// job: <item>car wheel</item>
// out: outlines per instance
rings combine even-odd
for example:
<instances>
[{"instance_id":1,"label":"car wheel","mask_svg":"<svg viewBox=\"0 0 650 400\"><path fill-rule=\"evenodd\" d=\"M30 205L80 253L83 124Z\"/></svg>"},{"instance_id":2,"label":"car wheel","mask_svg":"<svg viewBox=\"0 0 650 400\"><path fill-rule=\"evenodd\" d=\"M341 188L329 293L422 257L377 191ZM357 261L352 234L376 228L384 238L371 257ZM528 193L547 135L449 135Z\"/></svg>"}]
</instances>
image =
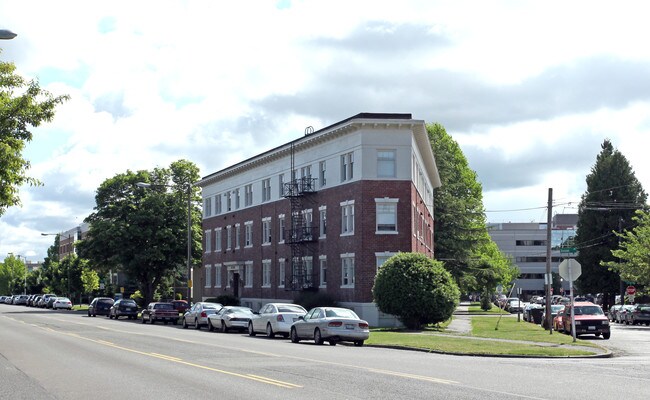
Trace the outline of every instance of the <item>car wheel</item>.
<instances>
[{"instance_id":1,"label":"car wheel","mask_svg":"<svg viewBox=\"0 0 650 400\"><path fill-rule=\"evenodd\" d=\"M646 326L650 326L650 322L646 322L645 324Z\"/></svg>"},{"instance_id":2,"label":"car wheel","mask_svg":"<svg viewBox=\"0 0 650 400\"><path fill-rule=\"evenodd\" d=\"M268 338L273 338L275 337L275 333L273 331L272 327L270 323L267 323L266 332L267 339Z\"/></svg>"},{"instance_id":3,"label":"car wheel","mask_svg":"<svg viewBox=\"0 0 650 400\"><path fill-rule=\"evenodd\" d=\"M610 332L603 333L603 339L609 340L608 339L610 338L611 334Z\"/></svg>"},{"instance_id":4,"label":"car wheel","mask_svg":"<svg viewBox=\"0 0 650 400\"><path fill-rule=\"evenodd\" d=\"M149 319L149 323L153 325L154 323L155 325L155 319L154 319L150 317Z\"/></svg>"},{"instance_id":5,"label":"car wheel","mask_svg":"<svg viewBox=\"0 0 650 400\"><path fill-rule=\"evenodd\" d=\"M221 332L223 333L227 333L228 331L228 329L224 321L222 319L221 321Z\"/></svg>"},{"instance_id":6,"label":"car wheel","mask_svg":"<svg viewBox=\"0 0 650 400\"><path fill-rule=\"evenodd\" d=\"M89 311L87 313L88 318L89 317L91 317L91 315Z\"/></svg>"},{"instance_id":7,"label":"car wheel","mask_svg":"<svg viewBox=\"0 0 650 400\"><path fill-rule=\"evenodd\" d=\"M320 345L322 345L324 342L320 331L317 327L314 332L314 340L315 344Z\"/></svg>"},{"instance_id":8,"label":"car wheel","mask_svg":"<svg viewBox=\"0 0 650 400\"><path fill-rule=\"evenodd\" d=\"M143 324L147 323L146 322L145 318L144 317L143 315L141 322Z\"/></svg>"},{"instance_id":9,"label":"car wheel","mask_svg":"<svg viewBox=\"0 0 650 400\"><path fill-rule=\"evenodd\" d=\"M182 326L183 329L187 329L188 327L187 321L186 321L185 317L183 317Z\"/></svg>"},{"instance_id":10,"label":"car wheel","mask_svg":"<svg viewBox=\"0 0 650 400\"><path fill-rule=\"evenodd\" d=\"M194 323L194 329L198 330L200 329L200 325L197 318L195 318Z\"/></svg>"},{"instance_id":11,"label":"car wheel","mask_svg":"<svg viewBox=\"0 0 650 400\"><path fill-rule=\"evenodd\" d=\"M300 340L297 334L297 332L295 328L291 328L290 335L290 339L292 343L298 343Z\"/></svg>"},{"instance_id":12,"label":"car wheel","mask_svg":"<svg viewBox=\"0 0 650 400\"><path fill-rule=\"evenodd\" d=\"M254 330L252 322L249 321L248 326L248 332L249 336L254 337L256 334Z\"/></svg>"},{"instance_id":13,"label":"car wheel","mask_svg":"<svg viewBox=\"0 0 650 400\"><path fill-rule=\"evenodd\" d=\"M364 345L364 341L362 340L356 340L358 341L354 341L354 346L358 347L362 347Z\"/></svg>"}]
</instances>

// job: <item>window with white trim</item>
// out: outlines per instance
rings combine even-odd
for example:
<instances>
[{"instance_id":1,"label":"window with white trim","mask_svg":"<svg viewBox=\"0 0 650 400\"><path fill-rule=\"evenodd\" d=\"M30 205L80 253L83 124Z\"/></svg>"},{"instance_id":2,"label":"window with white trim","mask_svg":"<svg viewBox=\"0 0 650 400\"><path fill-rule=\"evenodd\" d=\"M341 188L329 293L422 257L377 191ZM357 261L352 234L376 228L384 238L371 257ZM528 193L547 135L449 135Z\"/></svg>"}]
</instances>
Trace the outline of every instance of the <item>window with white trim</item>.
<instances>
[{"instance_id":1,"label":"window with white trim","mask_svg":"<svg viewBox=\"0 0 650 400\"><path fill-rule=\"evenodd\" d=\"M278 287L282 288L285 286L286 266L286 259L282 258L281 257L278 261L279 279L278 283Z\"/></svg>"},{"instance_id":2,"label":"window with white trim","mask_svg":"<svg viewBox=\"0 0 650 400\"><path fill-rule=\"evenodd\" d=\"M229 191L224 194L224 195L226 198L226 208L228 212L231 211L232 211L232 193Z\"/></svg>"},{"instance_id":3,"label":"window with white trim","mask_svg":"<svg viewBox=\"0 0 650 400\"><path fill-rule=\"evenodd\" d=\"M222 285L222 279L221 275L222 273L222 265L220 264L216 264L215 267L215 287L220 288Z\"/></svg>"},{"instance_id":4,"label":"window with white trim","mask_svg":"<svg viewBox=\"0 0 650 400\"><path fill-rule=\"evenodd\" d=\"M232 248L232 226L230 225L229 224L226 228L226 250L231 250Z\"/></svg>"},{"instance_id":5,"label":"window with white trim","mask_svg":"<svg viewBox=\"0 0 650 400\"><path fill-rule=\"evenodd\" d=\"M204 248L205 253L210 253L212 250L212 231L207 229L204 233L204 239L205 243Z\"/></svg>"},{"instance_id":6,"label":"window with white trim","mask_svg":"<svg viewBox=\"0 0 650 400\"><path fill-rule=\"evenodd\" d=\"M252 184L250 184L245 186L245 204L243 204L247 207L252 205L253 201L253 189Z\"/></svg>"},{"instance_id":7,"label":"window with white trim","mask_svg":"<svg viewBox=\"0 0 650 400\"><path fill-rule=\"evenodd\" d=\"M251 261L246 261L244 267L244 273L245 281L244 286L247 288L252 288L253 286L253 262Z\"/></svg>"},{"instance_id":8,"label":"window with white trim","mask_svg":"<svg viewBox=\"0 0 650 400\"><path fill-rule=\"evenodd\" d=\"M245 247L252 247L253 245L253 240L252 233L253 223L252 221L248 221L246 222L245 223Z\"/></svg>"},{"instance_id":9,"label":"window with white trim","mask_svg":"<svg viewBox=\"0 0 650 400\"><path fill-rule=\"evenodd\" d=\"M326 237L327 229L327 213L326 206L322 206L320 207L319 208L319 236L320 238L324 238Z\"/></svg>"},{"instance_id":10,"label":"window with white trim","mask_svg":"<svg viewBox=\"0 0 650 400\"><path fill-rule=\"evenodd\" d=\"M312 178L311 177L311 165L309 165L301 168L301 178L308 179Z\"/></svg>"},{"instance_id":11,"label":"window with white trim","mask_svg":"<svg viewBox=\"0 0 650 400\"><path fill-rule=\"evenodd\" d=\"M215 195L215 215L218 215L222 213L222 202L221 195L217 195L216 197Z\"/></svg>"},{"instance_id":12,"label":"window with white trim","mask_svg":"<svg viewBox=\"0 0 650 400\"><path fill-rule=\"evenodd\" d=\"M280 214L279 216L278 214L279 228L279 243L284 243L285 239L285 228L286 230L285 223L285 216L284 214Z\"/></svg>"},{"instance_id":13,"label":"window with white trim","mask_svg":"<svg viewBox=\"0 0 650 400\"><path fill-rule=\"evenodd\" d=\"M349 181L353 179L353 175L354 153L352 152L340 155L340 162L341 182Z\"/></svg>"},{"instance_id":14,"label":"window with white trim","mask_svg":"<svg viewBox=\"0 0 650 400\"><path fill-rule=\"evenodd\" d=\"M396 177L396 150L377 150L377 177Z\"/></svg>"},{"instance_id":15,"label":"window with white trim","mask_svg":"<svg viewBox=\"0 0 650 400\"><path fill-rule=\"evenodd\" d=\"M222 229L220 228L216 228L215 231L215 252L221 252L222 250Z\"/></svg>"},{"instance_id":16,"label":"window with white trim","mask_svg":"<svg viewBox=\"0 0 650 400\"><path fill-rule=\"evenodd\" d=\"M342 218L341 223L342 221L341 228L341 235L354 235L354 201L349 201L347 202L342 202L341 205Z\"/></svg>"},{"instance_id":17,"label":"window with white trim","mask_svg":"<svg viewBox=\"0 0 650 400\"><path fill-rule=\"evenodd\" d=\"M212 197L208 197L204 199L204 207L203 212L204 210L204 217L210 217L212 214Z\"/></svg>"},{"instance_id":18,"label":"window with white trim","mask_svg":"<svg viewBox=\"0 0 650 400\"><path fill-rule=\"evenodd\" d=\"M378 272L381 266L390 258L397 253L393 252L377 252L375 253L376 261L376 272Z\"/></svg>"},{"instance_id":19,"label":"window with white trim","mask_svg":"<svg viewBox=\"0 0 650 400\"><path fill-rule=\"evenodd\" d=\"M207 288L211 288L212 286L212 266L210 265L206 265L205 268L205 287Z\"/></svg>"},{"instance_id":20,"label":"window with white trim","mask_svg":"<svg viewBox=\"0 0 650 400\"><path fill-rule=\"evenodd\" d=\"M240 207L240 189L238 188L234 190L234 205L235 209L239 209Z\"/></svg>"},{"instance_id":21,"label":"window with white trim","mask_svg":"<svg viewBox=\"0 0 650 400\"><path fill-rule=\"evenodd\" d=\"M304 256L303 259L304 267L304 271L305 275L303 279L304 283L308 285L308 286L312 286L314 282L313 281L314 277L313 268L313 257L311 256Z\"/></svg>"},{"instance_id":22,"label":"window with white trim","mask_svg":"<svg viewBox=\"0 0 650 400\"><path fill-rule=\"evenodd\" d=\"M272 179L269 178L262 180L262 202L266 202L271 200L271 186L270 182L271 180Z\"/></svg>"},{"instance_id":23,"label":"window with white trim","mask_svg":"<svg viewBox=\"0 0 650 400\"><path fill-rule=\"evenodd\" d=\"M271 260L263 260L262 263L262 287L271 287Z\"/></svg>"},{"instance_id":24,"label":"window with white trim","mask_svg":"<svg viewBox=\"0 0 650 400\"><path fill-rule=\"evenodd\" d=\"M284 175L283 173L278 175L278 186L279 188L278 192L278 196L279 198L283 198L284 196Z\"/></svg>"},{"instance_id":25,"label":"window with white trim","mask_svg":"<svg viewBox=\"0 0 650 400\"><path fill-rule=\"evenodd\" d=\"M355 258L354 253L349 253L347 254L342 254L341 257L341 288L354 288L355 278Z\"/></svg>"},{"instance_id":26,"label":"window with white trim","mask_svg":"<svg viewBox=\"0 0 650 400\"><path fill-rule=\"evenodd\" d=\"M272 240L271 235L271 217L266 217L262 219L262 245L270 245Z\"/></svg>"},{"instance_id":27,"label":"window with white trim","mask_svg":"<svg viewBox=\"0 0 650 400\"><path fill-rule=\"evenodd\" d=\"M241 233L240 224L238 223L236 224L235 225L235 249L239 249L240 247L240 241Z\"/></svg>"},{"instance_id":28,"label":"window with white trim","mask_svg":"<svg viewBox=\"0 0 650 400\"><path fill-rule=\"evenodd\" d=\"M320 187L324 187L326 184L326 161L321 161L319 164L319 181Z\"/></svg>"},{"instance_id":29,"label":"window with white trim","mask_svg":"<svg viewBox=\"0 0 650 400\"><path fill-rule=\"evenodd\" d=\"M319 258L319 264L320 274L319 272L320 281L319 285L322 289L323 288L327 287L327 260L326 256L322 255Z\"/></svg>"},{"instance_id":30,"label":"window with white trim","mask_svg":"<svg viewBox=\"0 0 650 400\"><path fill-rule=\"evenodd\" d=\"M376 234L388 234L397 233L397 207L398 199L382 198L375 198L376 208Z\"/></svg>"}]
</instances>

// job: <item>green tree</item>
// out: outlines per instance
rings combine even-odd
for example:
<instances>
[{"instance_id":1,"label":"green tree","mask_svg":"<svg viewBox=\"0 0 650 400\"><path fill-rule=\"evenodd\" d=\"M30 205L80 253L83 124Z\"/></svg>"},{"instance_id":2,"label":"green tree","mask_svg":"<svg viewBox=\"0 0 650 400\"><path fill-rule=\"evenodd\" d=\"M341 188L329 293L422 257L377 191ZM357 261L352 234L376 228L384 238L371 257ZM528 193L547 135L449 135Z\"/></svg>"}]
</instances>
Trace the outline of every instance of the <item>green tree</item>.
<instances>
[{"instance_id":1,"label":"green tree","mask_svg":"<svg viewBox=\"0 0 650 400\"><path fill-rule=\"evenodd\" d=\"M636 226L632 229L616 235L621 239L619 248L612 250L612 254L615 260L603 263L606 266L619 273L622 279L629 282L633 282L638 285L650 287L650 253L648 250L650 247L650 213L644 211L638 210L633 218Z\"/></svg>"},{"instance_id":2,"label":"green tree","mask_svg":"<svg viewBox=\"0 0 650 400\"><path fill-rule=\"evenodd\" d=\"M399 253L386 261L378 271L372 291L375 303L382 312L394 315L409 329L420 329L424 324L438 323L449 319L459 302L460 292L450 273L445 269L442 262L430 259L423 254L415 253Z\"/></svg>"},{"instance_id":3,"label":"green tree","mask_svg":"<svg viewBox=\"0 0 650 400\"><path fill-rule=\"evenodd\" d=\"M100 286L100 281L99 276L96 271L89 268L83 268L81 275L81 280L83 288L83 292L90 295L93 291L97 290Z\"/></svg>"},{"instance_id":4,"label":"green tree","mask_svg":"<svg viewBox=\"0 0 650 400\"><path fill-rule=\"evenodd\" d=\"M187 187L199 179L198 167L185 159L171 163L170 168L157 168L151 171L125 172L103 182L97 191L95 211L85 220L90 224L88 238L78 244L79 254L89 260L94 269L106 273L108 269L121 270L137 283L146 303L152 300L157 289L171 279L187 275L187 216L188 210ZM191 185L192 255L192 264L196 265L202 253L200 201L197 188ZM151 188L137 187L138 182L151 183Z\"/></svg>"},{"instance_id":5,"label":"green tree","mask_svg":"<svg viewBox=\"0 0 650 400\"><path fill-rule=\"evenodd\" d=\"M477 283L473 272L479 264L484 268L488 266L497 269L494 274L497 282L507 284L518 275L510 260L501 252L491 239L488 233L482 198L482 185L478 182L476 173L470 169L468 162L457 142L453 140L441 124L431 124L426 126L442 184L434 192L434 205L435 259L443 261L446 269L450 271L463 292L478 290L485 288Z\"/></svg>"},{"instance_id":6,"label":"green tree","mask_svg":"<svg viewBox=\"0 0 650 400\"><path fill-rule=\"evenodd\" d=\"M28 81L16 73L16 66L12 63L0 62L0 217L8 207L21 204L18 189L22 184L39 185L39 181L26 175L26 171L30 168L30 162L23 157L22 153L27 143L32 140L33 135L30 129L53 119L56 106L67 100L69 96L59 96L55 97L45 90L41 89L36 80Z\"/></svg>"},{"instance_id":7,"label":"green tree","mask_svg":"<svg viewBox=\"0 0 650 400\"><path fill-rule=\"evenodd\" d=\"M637 225L633 218L636 209L645 207L647 196L625 156L613 147L612 143L606 139L601 146L601 150L590 173L586 178L587 189L582 197L579 209L577 231L575 241L579 252L576 258L582 268L582 273L576 281L576 286L584 293L604 293L608 304L613 304L613 296L620 291L621 283L619 274L605 266L610 262L615 261L612 253L618 246L619 239L614 232L621 232L625 229L631 230Z\"/></svg>"},{"instance_id":8,"label":"green tree","mask_svg":"<svg viewBox=\"0 0 650 400\"><path fill-rule=\"evenodd\" d=\"M0 264L0 293L15 294L23 293L24 289L24 282L27 271L26 265L16 256L10 253L4 260L4 262Z\"/></svg>"}]
</instances>

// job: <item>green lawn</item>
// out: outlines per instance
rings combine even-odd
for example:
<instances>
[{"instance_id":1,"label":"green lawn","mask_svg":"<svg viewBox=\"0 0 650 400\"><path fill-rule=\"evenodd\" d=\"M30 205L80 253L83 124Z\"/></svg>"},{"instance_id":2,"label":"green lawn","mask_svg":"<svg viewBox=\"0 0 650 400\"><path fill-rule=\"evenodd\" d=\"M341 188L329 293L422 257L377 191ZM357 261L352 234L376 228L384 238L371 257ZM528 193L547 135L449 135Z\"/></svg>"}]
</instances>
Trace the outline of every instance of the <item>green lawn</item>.
<instances>
[{"instance_id":1,"label":"green lawn","mask_svg":"<svg viewBox=\"0 0 650 400\"><path fill-rule=\"evenodd\" d=\"M468 308L468 312L471 314L510 314L509 312L505 311L494 305L493 305L491 309L487 311L482 310L480 307L480 303L471 303L469 307Z\"/></svg>"}]
</instances>

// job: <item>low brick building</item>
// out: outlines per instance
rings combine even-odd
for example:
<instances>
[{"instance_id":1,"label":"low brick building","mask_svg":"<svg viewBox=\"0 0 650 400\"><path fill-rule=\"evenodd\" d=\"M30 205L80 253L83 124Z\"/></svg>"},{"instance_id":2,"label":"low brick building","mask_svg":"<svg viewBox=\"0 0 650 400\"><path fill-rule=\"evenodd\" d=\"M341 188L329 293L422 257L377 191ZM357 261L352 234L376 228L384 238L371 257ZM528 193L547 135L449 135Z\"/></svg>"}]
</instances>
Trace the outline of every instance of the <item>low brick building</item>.
<instances>
[{"instance_id":1,"label":"low brick building","mask_svg":"<svg viewBox=\"0 0 650 400\"><path fill-rule=\"evenodd\" d=\"M204 177L198 184L202 189L204 208L203 224L204 248L202 271L194 276L195 298L207 298L230 293L240 298L242 303L256 309L268 301L291 301L303 291L327 292L343 305L353 309L373 326L393 324L393 317L381 315L374 304L371 291L377 270L385 260L398 252L421 252L433 258L433 190L441 184L424 121L412 119L411 114L385 114L363 113L314 132L308 131L303 137Z\"/></svg>"}]
</instances>

